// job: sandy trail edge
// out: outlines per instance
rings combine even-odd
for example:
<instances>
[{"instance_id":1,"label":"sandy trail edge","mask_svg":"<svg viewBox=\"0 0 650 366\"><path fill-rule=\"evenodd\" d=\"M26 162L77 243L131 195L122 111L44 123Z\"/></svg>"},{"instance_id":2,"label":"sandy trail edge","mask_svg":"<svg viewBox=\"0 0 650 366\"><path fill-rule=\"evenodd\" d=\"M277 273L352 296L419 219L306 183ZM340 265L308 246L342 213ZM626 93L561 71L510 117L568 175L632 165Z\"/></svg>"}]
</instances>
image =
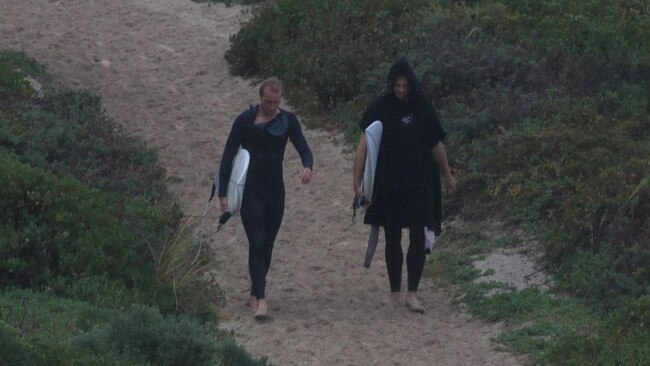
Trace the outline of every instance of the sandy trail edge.
<instances>
[{"instance_id":1,"label":"sandy trail edge","mask_svg":"<svg viewBox=\"0 0 650 366\"><path fill-rule=\"evenodd\" d=\"M243 240L228 248L223 238L231 236L236 225L232 224L212 243L219 259L218 276L228 295L225 324L235 330L241 343L255 355L266 356L277 365L520 365L512 355L495 351L490 340L500 329L500 325L477 322L451 306L448 297L424 278L419 294L428 311L424 316L408 313L404 308L392 309L384 304L388 287L381 249L369 271L361 266L368 227L350 222L350 177L351 155L335 141L336 136L309 129L306 134L315 154L314 182L306 186L298 184L299 160L292 146L288 147L285 168L287 200L284 222L277 241L268 287L270 310L275 319L267 324L256 324L244 304L248 285L246 245ZM241 8L192 3L188 0L49 0L3 0L0 6L0 47L24 50L30 56L49 65L49 72L64 85L89 89L101 95L108 114L160 151L161 160L170 174L182 180L171 188L187 212L198 217L202 214L214 171L233 118L246 105L256 102L255 87L248 82L228 74L223 55L228 46L228 36L238 30ZM213 208L208 219L214 221L217 210Z\"/></svg>"}]
</instances>

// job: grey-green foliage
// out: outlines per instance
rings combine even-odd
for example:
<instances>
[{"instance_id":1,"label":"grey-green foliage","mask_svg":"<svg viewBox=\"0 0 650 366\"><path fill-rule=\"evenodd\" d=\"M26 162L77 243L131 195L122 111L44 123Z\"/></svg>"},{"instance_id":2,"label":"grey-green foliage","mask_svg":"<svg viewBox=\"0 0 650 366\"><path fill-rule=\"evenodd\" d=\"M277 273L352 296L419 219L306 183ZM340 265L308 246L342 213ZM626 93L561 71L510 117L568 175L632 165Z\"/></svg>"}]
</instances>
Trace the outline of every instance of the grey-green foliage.
<instances>
[{"instance_id":1,"label":"grey-green foliage","mask_svg":"<svg viewBox=\"0 0 650 366\"><path fill-rule=\"evenodd\" d=\"M253 358L227 334L218 330L213 322L205 322L183 315L164 315L154 308L141 305L134 305L122 311L110 310L79 301L65 299L47 294L21 290L9 290L0 294L0 365L23 366L94 365L134 366L155 365L226 365L259 366L270 365L266 360Z\"/></svg>"},{"instance_id":2,"label":"grey-green foliage","mask_svg":"<svg viewBox=\"0 0 650 366\"><path fill-rule=\"evenodd\" d=\"M82 335L75 336L71 341L74 346L87 353L87 358L94 354L115 354L129 362L160 365L212 365L216 357L216 340L212 334L204 331L198 322L187 317L170 315L166 317L154 309L143 306L133 306L129 311L97 329Z\"/></svg>"},{"instance_id":3,"label":"grey-green foliage","mask_svg":"<svg viewBox=\"0 0 650 366\"><path fill-rule=\"evenodd\" d=\"M20 336L19 331L0 320L0 365L25 365L29 358L28 347L26 343Z\"/></svg>"},{"instance_id":4,"label":"grey-green foliage","mask_svg":"<svg viewBox=\"0 0 650 366\"><path fill-rule=\"evenodd\" d=\"M37 94L25 77L37 78L43 80L48 78L45 74L45 68L33 60L26 57L24 53L16 51L0 49L0 106L5 101L15 99L21 100Z\"/></svg>"}]
</instances>

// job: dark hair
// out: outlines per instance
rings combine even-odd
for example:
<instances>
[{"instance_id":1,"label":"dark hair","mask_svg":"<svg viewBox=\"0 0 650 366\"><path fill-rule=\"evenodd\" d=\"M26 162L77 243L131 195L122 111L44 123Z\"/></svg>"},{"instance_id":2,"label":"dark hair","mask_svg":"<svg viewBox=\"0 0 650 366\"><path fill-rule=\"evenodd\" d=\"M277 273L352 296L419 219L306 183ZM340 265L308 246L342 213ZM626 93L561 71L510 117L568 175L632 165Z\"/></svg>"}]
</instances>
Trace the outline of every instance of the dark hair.
<instances>
[{"instance_id":1,"label":"dark hair","mask_svg":"<svg viewBox=\"0 0 650 366\"><path fill-rule=\"evenodd\" d=\"M420 84L411 65L407 62L405 58L401 58L392 65L389 71L387 79L387 93L393 94L393 88L396 81L399 77L403 77L409 82L409 99L416 101L422 101L424 98Z\"/></svg>"}]
</instances>

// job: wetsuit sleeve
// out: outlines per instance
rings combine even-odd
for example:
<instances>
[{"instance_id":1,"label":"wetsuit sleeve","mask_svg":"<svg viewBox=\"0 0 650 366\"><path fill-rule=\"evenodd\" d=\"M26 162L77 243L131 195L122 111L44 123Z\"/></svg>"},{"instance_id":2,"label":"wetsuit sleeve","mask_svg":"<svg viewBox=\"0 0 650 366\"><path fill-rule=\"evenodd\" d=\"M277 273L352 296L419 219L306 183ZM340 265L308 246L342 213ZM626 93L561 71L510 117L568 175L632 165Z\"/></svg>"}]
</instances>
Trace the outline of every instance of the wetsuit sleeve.
<instances>
[{"instance_id":1,"label":"wetsuit sleeve","mask_svg":"<svg viewBox=\"0 0 650 366\"><path fill-rule=\"evenodd\" d=\"M232 164L235 156L241 143L244 126L244 119L242 113L234 122L224 148L220 165L218 176L219 185L218 190L218 197L225 197L227 194L227 182L229 181L232 170Z\"/></svg>"},{"instance_id":2,"label":"wetsuit sleeve","mask_svg":"<svg viewBox=\"0 0 650 366\"><path fill-rule=\"evenodd\" d=\"M313 155L311 150L302 132L300 125L296 116L292 114L289 119L289 138L299 154L302 162L303 167L309 168L313 170Z\"/></svg>"}]
</instances>

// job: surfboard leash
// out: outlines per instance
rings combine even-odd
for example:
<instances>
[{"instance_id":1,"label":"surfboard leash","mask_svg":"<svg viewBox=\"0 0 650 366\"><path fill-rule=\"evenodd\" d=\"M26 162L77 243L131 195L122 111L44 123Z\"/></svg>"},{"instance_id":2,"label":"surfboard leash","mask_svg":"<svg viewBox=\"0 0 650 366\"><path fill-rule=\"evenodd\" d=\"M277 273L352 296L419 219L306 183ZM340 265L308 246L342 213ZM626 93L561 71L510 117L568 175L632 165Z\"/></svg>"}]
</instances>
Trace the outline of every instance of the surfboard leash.
<instances>
[{"instance_id":1,"label":"surfboard leash","mask_svg":"<svg viewBox=\"0 0 650 366\"><path fill-rule=\"evenodd\" d=\"M359 198L354 198L352 206L353 210L352 221L353 223L356 222L356 216L357 210L362 208L368 204L368 200L364 197L366 196L362 196Z\"/></svg>"}]
</instances>

